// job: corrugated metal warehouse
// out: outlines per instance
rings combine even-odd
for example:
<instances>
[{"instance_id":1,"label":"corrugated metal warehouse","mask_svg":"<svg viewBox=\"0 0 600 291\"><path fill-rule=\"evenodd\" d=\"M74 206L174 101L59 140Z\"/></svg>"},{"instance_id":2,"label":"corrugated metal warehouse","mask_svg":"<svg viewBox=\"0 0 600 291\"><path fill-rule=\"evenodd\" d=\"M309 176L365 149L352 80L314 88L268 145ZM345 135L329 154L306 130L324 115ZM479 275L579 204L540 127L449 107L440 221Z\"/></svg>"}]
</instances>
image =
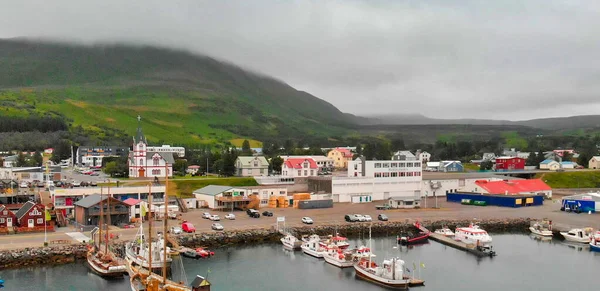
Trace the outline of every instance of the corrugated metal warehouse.
<instances>
[{"instance_id":1,"label":"corrugated metal warehouse","mask_svg":"<svg viewBox=\"0 0 600 291\"><path fill-rule=\"evenodd\" d=\"M453 193L447 192L446 197L448 202L455 202L460 203L464 200L479 201L483 201L486 205L506 207L515 207L534 206L538 206L543 205L544 195L505 195L483 194L478 193L458 192Z\"/></svg>"},{"instance_id":2,"label":"corrugated metal warehouse","mask_svg":"<svg viewBox=\"0 0 600 291\"><path fill-rule=\"evenodd\" d=\"M590 212L595 213L596 211L600 211L600 193L589 193L585 194L581 194L569 196L562 197L561 210L569 209L567 210L573 211Z\"/></svg>"}]
</instances>

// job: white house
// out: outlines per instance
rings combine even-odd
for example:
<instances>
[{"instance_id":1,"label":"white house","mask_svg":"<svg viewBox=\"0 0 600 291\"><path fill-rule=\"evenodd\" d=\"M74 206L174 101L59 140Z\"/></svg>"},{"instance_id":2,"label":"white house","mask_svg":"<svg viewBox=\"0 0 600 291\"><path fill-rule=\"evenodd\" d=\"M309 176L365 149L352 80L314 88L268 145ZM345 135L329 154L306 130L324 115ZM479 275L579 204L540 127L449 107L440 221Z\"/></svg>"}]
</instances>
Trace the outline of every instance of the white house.
<instances>
[{"instance_id":1,"label":"white house","mask_svg":"<svg viewBox=\"0 0 600 291\"><path fill-rule=\"evenodd\" d=\"M257 176L268 176L268 170L269 164L267 160L264 156L239 156L235 162L236 172L236 176L248 177Z\"/></svg>"},{"instance_id":2,"label":"white house","mask_svg":"<svg viewBox=\"0 0 600 291\"><path fill-rule=\"evenodd\" d=\"M181 158L185 157L185 148L183 147L173 147L169 145L163 145L161 146L148 146L147 149L148 151L162 153L170 153L177 156Z\"/></svg>"},{"instance_id":3,"label":"white house","mask_svg":"<svg viewBox=\"0 0 600 291\"><path fill-rule=\"evenodd\" d=\"M573 169L577 167L577 163L570 161L561 161L560 163L560 167L564 169Z\"/></svg>"},{"instance_id":4,"label":"white house","mask_svg":"<svg viewBox=\"0 0 600 291\"><path fill-rule=\"evenodd\" d=\"M588 168L593 169L600 169L600 156L594 156L589 160L588 164Z\"/></svg>"},{"instance_id":5,"label":"white house","mask_svg":"<svg viewBox=\"0 0 600 291\"><path fill-rule=\"evenodd\" d=\"M283 160L284 164L288 159L292 158L295 159L302 159L309 158L313 159L316 163L319 169L319 170L324 169L333 169L334 167L334 161L333 159L323 155L311 155L313 156L307 155L304 156L300 155L292 155L288 156L280 156Z\"/></svg>"},{"instance_id":6,"label":"white house","mask_svg":"<svg viewBox=\"0 0 600 291\"><path fill-rule=\"evenodd\" d=\"M420 151L419 149L416 153L417 160L418 160L424 163L429 162L431 158L431 154L425 151Z\"/></svg>"},{"instance_id":7,"label":"white house","mask_svg":"<svg viewBox=\"0 0 600 291\"><path fill-rule=\"evenodd\" d=\"M349 163L348 172L348 177L332 177L332 198L334 202L351 202L355 203L366 202L381 200L388 200L395 196L401 204L413 207L419 204L421 193L422 169L420 161L400 161L396 160L378 161L368 161L361 158L359 158Z\"/></svg>"},{"instance_id":8,"label":"white house","mask_svg":"<svg viewBox=\"0 0 600 291\"><path fill-rule=\"evenodd\" d=\"M154 177L165 177L167 174L170 178L173 173L172 168L174 161L173 154L168 152L163 153L148 151L147 141L142 131L140 123L142 117L138 116L138 126L136 135L133 139L133 151L130 152L128 161L129 165L129 177L137 178Z\"/></svg>"},{"instance_id":9,"label":"white house","mask_svg":"<svg viewBox=\"0 0 600 291\"><path fill-rule=\"evenodd\" d=\"M539 164L539 169L542 170L550 170L554 171L559 169L561 164L553 159L546 159Z\"/></svg>"},{"instance_id":10,"label":"white house","mask_svg":"<svg viewBox=\"0 0 600 291\"><path fill-rule=\"evenodd\" d=\"M413 161L417 160L417 157L409 151L398 151L392 155L392 160L400 160Z\"/></svg>"},{"instance_id":11,"label":"white house","mask_svg":"<svg viewBox=\"0 0 600 291\"><path fill-rule=\"evenodd\" d=\"M282 165L282 176L289 177L307 177L314 176L318 175L319 168L315 161L311 158L288 158Z\"/></svg>"},{"instance_id":12,"label":"white house","mask_svg":"<svg viewBox=\"0 0 600 291\"><path fill-rule=\"evenodd\" d=\"M17 165L17 163L18 155L12 155L10 156L2 157L1 159L3 162L2 166L7 168L12 167L16 167Z\"/></svg>"},{"instance_id":13,"label":"white house","mask_svg":"<svg viewBox=\"0 0 600 291\"><path fill-rule=\"evenodd\" d=\"M255 206L264 207L268 205L268 201L271 196L287 196L287 189L284 187L280 188L276 187L236 187L216 185L211 185L195 190L193 193L197 201L208 208L213 209L229 210L232 208L239 208L247 206Z\"/></svg>"}]
</instances>

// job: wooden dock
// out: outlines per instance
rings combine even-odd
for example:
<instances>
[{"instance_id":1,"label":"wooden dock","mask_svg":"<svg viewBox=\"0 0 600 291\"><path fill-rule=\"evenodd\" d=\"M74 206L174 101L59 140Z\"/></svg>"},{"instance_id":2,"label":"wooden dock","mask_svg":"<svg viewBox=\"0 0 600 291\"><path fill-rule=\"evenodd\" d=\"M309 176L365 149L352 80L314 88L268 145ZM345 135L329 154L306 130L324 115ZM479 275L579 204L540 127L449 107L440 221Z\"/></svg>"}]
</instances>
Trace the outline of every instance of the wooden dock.
<instances>
[{"instance_id":1,"label":"wooden dock","mask_svg":"<svg viewBox=\"0 0 600 291\"><path fill-rule=\"evenodd\" d=\"M496 255L494 251L485 251L478 249L475 245L471 244L467 244L461 241L457 241L453 238L434 233L430 231L426 228L418 223L415 223L415 227L421 231L430 233L429 238L442 244L461 250L471 253L479 257L492 257Z\"/></svg>"}]
</instances>

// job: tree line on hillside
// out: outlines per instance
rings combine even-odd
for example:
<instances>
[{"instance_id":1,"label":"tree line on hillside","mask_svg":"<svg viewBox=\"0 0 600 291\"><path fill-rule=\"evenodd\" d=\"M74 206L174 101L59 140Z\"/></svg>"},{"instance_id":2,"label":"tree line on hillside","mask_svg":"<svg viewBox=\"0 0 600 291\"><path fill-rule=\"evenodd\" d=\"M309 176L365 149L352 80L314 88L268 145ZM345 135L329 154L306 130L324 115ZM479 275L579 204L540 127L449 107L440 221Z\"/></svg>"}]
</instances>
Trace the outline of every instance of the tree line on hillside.
<instances>
[{"instance_id":1,"label":"tree line on hillside","mask_svg":"<svg viewBox=\"0 0 600 291\"><path fill-rule=\"evenodd\" d=\"M26 117L4 116L0 116L0 132L19 132L38 131L43 133L47 132L64 131L68 129L68 126L64 118L57 116L30 116Z\"/></svg>"}]
</instances>

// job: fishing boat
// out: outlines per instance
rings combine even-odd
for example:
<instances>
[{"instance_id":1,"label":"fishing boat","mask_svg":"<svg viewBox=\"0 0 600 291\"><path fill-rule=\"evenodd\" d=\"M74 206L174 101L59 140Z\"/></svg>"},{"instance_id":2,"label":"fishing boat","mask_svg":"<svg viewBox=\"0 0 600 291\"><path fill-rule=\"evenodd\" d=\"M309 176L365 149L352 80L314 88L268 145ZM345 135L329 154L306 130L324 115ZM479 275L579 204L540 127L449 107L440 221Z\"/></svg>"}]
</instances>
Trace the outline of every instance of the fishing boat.
<instances>
[{"instance_id":1,"label":"fishing boat","mask_svg":"<svg viewBox=\"0 0 600 291\"><path fill-rule=\"evenodd\" d=\"M349 250L340 249L340 248L336 246L332 246L324 252L323 257L326 262L337 267L341 268L345 268L352 267L356 263L354 260L354 253Z\"/></svg>"},{"instance_id":2,"label":"fishing boat","mask_svg":"<svg viewBox=\"0 0 600 291\"><path fill-rule=\"evenodd\" d=\"M86 258L87 265L93 272L102 277L107 278L121 278L126 272L125 262L119 258L108 248L109 244L109 238L110 238L108 225L110 225L110 189L107 201L107 209L108 221L104 238L103 240L102 230L104 227L104 215L103 211L104 207L103 202L102 190L101 188L100 201L100 215L99 228L95 229L92 233L93 238L97 232L98 236L97 243L89 246ZM104 242L104 249L102 252L102 242Z\"/></svg>"},{"instance_id":3,"label":"fishing boat","mask_svg":"<svg viewBox=\"0 0 600 291\"><path fill-rule=\"evenodd\" d=\"M529 229L533 234L541 236L545 236L549 237L553 236L553 232L547 228L543 227L541 224L536 222L531 227L530 225Z\"/></svg>"},{"instance_id":4,"label":"fishing boat","mask_svg":"<svg viewBox=\"0 0 600 291\"><path fill-rule=\"evenodd\" d=\"M590 250L596 252L600 252L600 231L597 231L591 238L591 240L589 244L590 246Z\"/></svg>"},{"instance_id":5,"label":"fishing boat","mask_svg":"<svg viewBox=\"0 0 600 291\"><path fill-rule=\"evenodd\" d=\"M355 273L356 277L361 279L384 287L396 289L408 289L410 283L410 279L404 277L404 261L398 258L385 259L380 266L372 260L372 255L367 258L363 258L359 259L358 263L354 265ZM369 233L369 243L371 246L371 236Z\"/></svg>"},{"instance_id":6,"label":"fishing boat","mask_svg":"<svg viewBox=\"0 0 600 291\"><path fill-rule=\"evenodd\" d=\"M409 233L401 235L402 236L397 237L398 243L402 244L403 245L407 245L418 244L427 242L430 235L430 233L428 232L420 232L416 234Z\"/></svg>"},{"instance_id":7,"label":"fishing boat","mask_svg":"<svg viewBox=\"0 0 600 291\"><path fill-rule=\"evenodd\" d=\"M452 230L445 226L441 227L443 228L437 229L433 232L447 237L453 237L455 234Z\"/></svg>"},{"instance_id":8,"label":"fishing boat","mask_svg":"<svg viewBox=\"0 0 600 291\"><path fill-rule=\"evenodd\" d=\"M455 233L455 240L463 242L467 244L473 244L479 247L486 248L490 248L492 243L492 238L485 230L481 229L478 225L472 223L467 227L456 228Z\"/></svg>"},{"instance_id":9,"label":"fishing boat","mask_svg":"<svg viewBox=\"0 0 600 291\"><path fill-rule=\"evenodd\" d=\"M176 282L168 279L167 274L167 261L162 259L162 274L153 273L151 269L145 268L132 260L128 260L126 265L130 280L131 291L210 291L211 283L204 277L197 275L190 285L183 282ZM152 257L154 253L154 244L150 243L148 246L148 261L153 262ZM168 254L167 246L162 244L162 255L166 258ZM149 223L149 241L152 241L152 231L151 229L152 223ZM168 175L165 181L165 189L170 189L168 188ZM167 233L167 221L164 225L163 233ZM168 201L168 192L165 190L165 194L164 201ZM167 217L168 208L165 206L165 217ZM168 169L166 165L165 172L168 173ZM182 274L185 275L185 271L182 270ZM180 266L183 270L183 265ZM151 204L151 197L150 199L150 206Z\"/></svg>"},{"instance_id":10,"label":"fishing boat","mask_svg":"<svg viewBox=\"0 0 600 291\"><path fill-rule=\"evenodd\" d=\"M159 269L163 266L163 262L166 263L169 269L173 259L169 255L170 251L162 234L158 234L158 237L156 241L146 241L143 228L141 224L135 240L125 244L125 255L126 259L145 268L151 268L154 270ZM167 253L162 254L161 249L166 248L168 249ZM151 256L152 260L150 260L150 250L154 250L154 252Z\"/></svg>"},{"instance_id":11,"label":"fishing boat","mask_svg":"<svg viewBox=\"0 0 600 291\"><path fill-rule=\"evenodd\" d=\"M284 237L280 239L285 249L286 248L292 250L300 249L302 244L302 241L297 239L296 237L289 233L287 233Z\"/></svg>"},{"instance_id":12,"label":"fishing boat","mask_svg":"<svg viewBox=\"0 0 600 291\"><path fill-rule=\"evenodd\" d=\"M303 242L301 246L301 248L304 253L317 258L323 258L323 253L324 253L326 249L320 245L321 240L319 236L317 235L311 235L310 237L306 238L303 237Z\"/></svg>"},{"instance_id":13,"label":"fishing boat","mask_svg":"<svg viewBox=\"0 0 600 291\"><path fill-rule=\"evenodd\" d=\"M589 243L591 239L592 229L590 228L581 229L579 228L576 228L572 229L567 232L560 232L560 233L565 239L567 241L579 243Z\"/></svg>"},{"instance_id":14,"label":"fishing boat","mask_svg":"<svg viewBox=\"0 0 600 291\"><path fill-rule=\"evenodd\" d=\"M326 239L320 242L321 246L326 248L331 246L335 246L340 249L347 249L350 245L348 242L347 238L339 235L337 232L335 236L329 235L327 239Z\"/></svg>"}]
</instances>

